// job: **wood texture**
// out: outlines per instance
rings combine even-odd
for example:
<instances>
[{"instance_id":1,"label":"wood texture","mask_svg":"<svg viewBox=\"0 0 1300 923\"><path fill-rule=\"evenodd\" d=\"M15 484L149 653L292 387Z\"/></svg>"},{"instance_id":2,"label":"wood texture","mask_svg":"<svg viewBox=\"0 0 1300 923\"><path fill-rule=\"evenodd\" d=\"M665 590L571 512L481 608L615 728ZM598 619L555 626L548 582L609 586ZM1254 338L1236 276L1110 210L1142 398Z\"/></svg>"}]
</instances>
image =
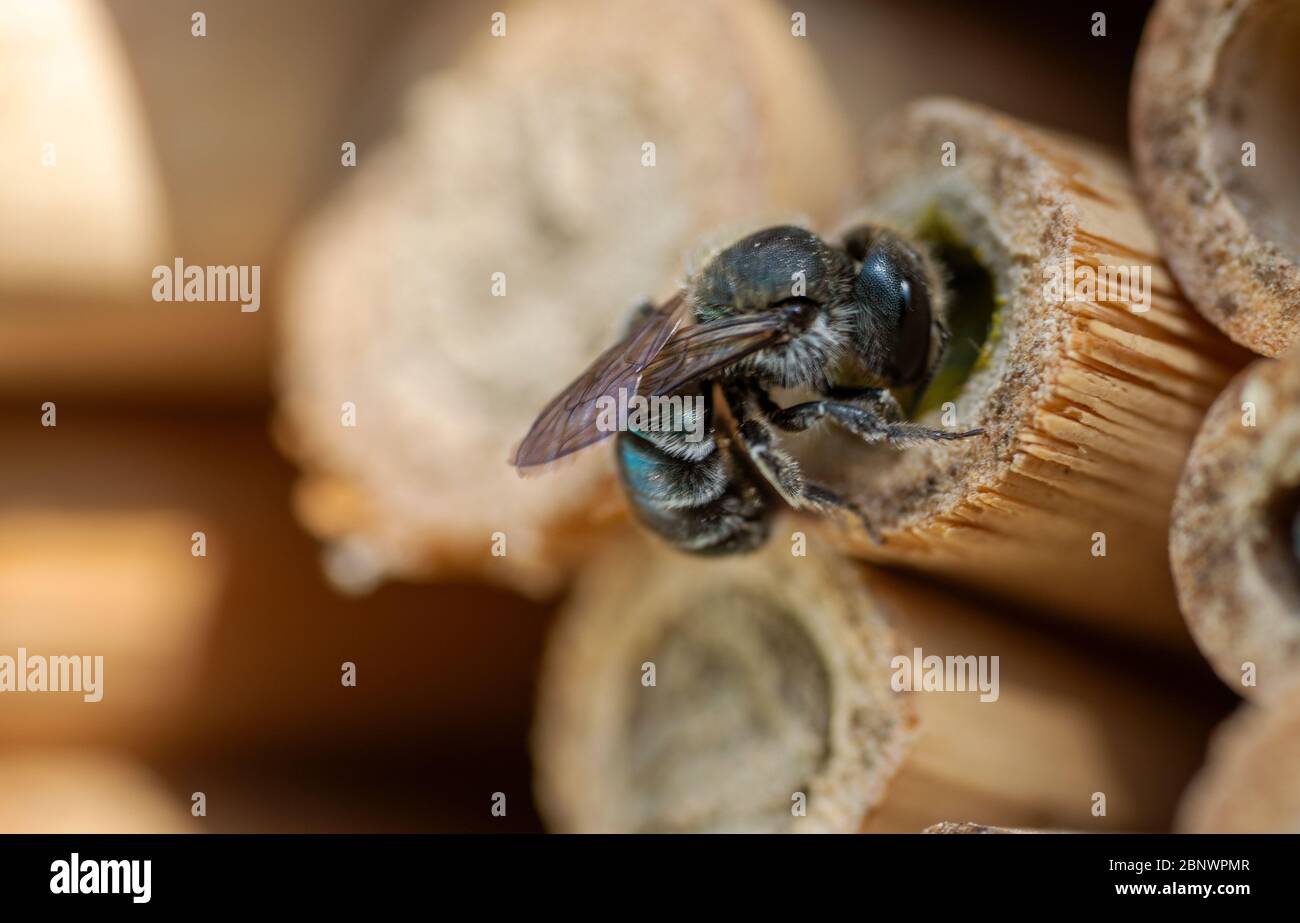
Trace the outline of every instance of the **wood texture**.
<instances>
[{"instance_id":1,"label":"wood texture","mask_svg":"<svg viewBox=\"0 0 1300 923\"><path fill-rule=\"evenodd\" d=\"M1277 360L1260 359L1232 381L1208 412L1182 475L1173 514L1170 539L1171 562L1184 616L1196 642L1223 681L1242 696L1267 699L1300 675L1300 568L1293 529L1300 506L1300 355L1293 352Z\"/></svg>"},{"instance_id":2,"label":"wood texture","mask_svg":"<svg viewBox=\"0 0 1300 923\"><path fill-rule=\"evenodd\" d=\"M590 562L547 648L533 738L539 804L553 830L740 830L916 832L949 816L971 817L1010 826L1099 830L1168 829L1177 793L1194 770L1207 724L1152 682L910 580L846 562L827 546L812 544L804 558L777 544L752 557L702 562L633 537ZM894 692L893 657L911 656L918 646L929 656L999 656L999 696L983 703L976 692ZM807 816L791 813L797 791L807 795ZM1106 794L1106 816L1091 814L1096 791ZM655 667L655 686L643 684L646 663Z\"/></svg>"},{"instance_id":3,"label":"wood texture","mask_svg":"<svg viewBox=\"0 0 1300 923\"><path fill-rule=\"evenodd\" d=\"M833 530L847 549L866 558L929 571L1129 636L1186 646L1163 546L1177 475L1201 415L1245 356L1187 306L1158 256L1154 237L1136 205L1128 175L1118 161L1079 142L1046 133L978 106L947 99L915 103L886 125L871 145L863 210L853 220L872 220L917 232L936 215L990 272L999 306L984 354L954 399L955 428L984 426L987 436L954 443L928 443L897 452L822 433L803 452L817 472L856 496L886 540L878 546L862 531ZM1077 278L1122 265L1150 271L1149 304L1144 312L1137 291L1049 291L1053 271L1069 279L1071 265ZM955 166L942 163L946 144L954 144ZM1093 553L1104 534L1105 556ZM924 418L941 425L937 409Z\"/></svg>"},{"instance_id":4,"label":"wood texture","mask_svg":"<svg viewBox=\"0 0 1300 923\"><path fill-rule=\"evenodd\" d=\"M1134 156L1146 203L1175 276L1197 308L1235 341L1259 353L1275 357L1295 341L1300 327L1300 189L1296 182L1298 97L1300 9L1286 0L1163 0L1149 18L1135 67L1130 122Z\"/></svg>"}]
</instances>

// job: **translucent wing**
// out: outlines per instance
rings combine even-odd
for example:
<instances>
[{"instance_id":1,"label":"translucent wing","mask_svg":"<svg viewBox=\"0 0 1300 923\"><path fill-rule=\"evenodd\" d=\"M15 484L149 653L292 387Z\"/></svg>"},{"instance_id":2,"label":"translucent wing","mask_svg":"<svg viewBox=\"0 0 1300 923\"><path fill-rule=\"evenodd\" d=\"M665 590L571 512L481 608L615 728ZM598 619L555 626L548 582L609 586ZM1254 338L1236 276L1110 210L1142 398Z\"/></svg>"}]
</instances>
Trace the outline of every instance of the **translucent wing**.
<instances>
[{"instance_id":1,"label":"translucent wing","mask_svg":"<svg viewBox=\"0 0 1300 923\"><path fill-rule=\"evenodd\" d=\"M660 353L687 315L687 301L682 291L646 316L625 338L608 349L541 411L516 452L512 464L521 469L543 465L597 442L611 434L596 427L601 397L617 398L621 391L629 396L636 393L643 371Z\"/></svg>"},{"instance_id":2,"label":"translucent wing","mask_svg":"<svg viewBox=\"0 0 1300 923\"><path fill-rule=\"evenodd\" d=\"M751 315L745 315L685 328L678 332L647 367L642 375L637 393L647 396L671 394L689 383L711 377L757 351L788 338L783 318L778 312Z\"/></svg>"},{"instance_id":3,"label":"translucent wing","mask_svg":"<svg viewBox=\"0 0 1300 923\"><path fill-rule=\"evenodd\" d=\"M517 451L514 463L520 470L544 465L613 434L597 426L600 398L618 399L619 394L648 396L663 395L718 372L762 348L777 342L786 336L780 313L741 316L699 325L681 327L687 308L682 293L648 318L624 340L605 352L584 374L544 408Z\"/></svg>"}]
</instances>

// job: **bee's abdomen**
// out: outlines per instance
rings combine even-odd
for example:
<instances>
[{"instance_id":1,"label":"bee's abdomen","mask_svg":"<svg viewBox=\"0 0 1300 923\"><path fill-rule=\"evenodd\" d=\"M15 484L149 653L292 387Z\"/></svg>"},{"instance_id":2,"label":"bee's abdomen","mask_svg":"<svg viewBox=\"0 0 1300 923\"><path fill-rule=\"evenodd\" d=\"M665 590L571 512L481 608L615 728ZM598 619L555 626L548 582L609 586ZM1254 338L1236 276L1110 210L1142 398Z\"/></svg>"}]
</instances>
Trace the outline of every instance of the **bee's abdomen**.
<instances>
[{"instance_id":1,"label":"bee's abdomen","mask_svg":"<svg viewBox=\"0 0 1300 923\"><path fill-rule=\"evenodd\" d=\"M714 437L710 412L705 438L693 443L685 442L679 434L629 431L618 434L617 453L620 475L633 508L642 523L682 550L704 554L718 554L750 550L762 544L768 533L771 505L767 496L749 472L724 454Z\"/></svg>"}]
</instances>

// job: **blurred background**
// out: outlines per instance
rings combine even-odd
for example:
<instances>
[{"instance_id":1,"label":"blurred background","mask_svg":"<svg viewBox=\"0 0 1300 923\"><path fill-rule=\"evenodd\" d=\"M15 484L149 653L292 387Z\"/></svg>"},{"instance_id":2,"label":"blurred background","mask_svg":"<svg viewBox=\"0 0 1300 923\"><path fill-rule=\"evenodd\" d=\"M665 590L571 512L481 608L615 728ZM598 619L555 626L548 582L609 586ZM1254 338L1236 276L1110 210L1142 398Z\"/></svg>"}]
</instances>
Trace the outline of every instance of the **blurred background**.
<instances>
[{"instance_id":1,"label":"blurred background","mask_svg":"<svg viewBox=\"0 0 1300 923\"><path fill-rule=\"evenodd\" d=\"M435 258L406 217L465 231L477 243L486 233L452 194L463 177L420 154L475 136L475 119L514 88L526 100L533 76L507 81L485 52L497 10L514 26L538 15L525 4L463 0L158 0L0 0L0 445L0 650L105 655L105 699L93 706L72 695L0 695L0 830L539 831L531 799L527 737L538 657L565 578L492 580L448 555L426 568L410 534L438 531L439 507L388 535L384 511L403 506L390 496L368 509L370 543L321 563L338 504L302 489L301 472L345 468L351 481L400 482L404 472L369 468L327 444L297 400L315 373L370 349L364 325L315 343L313 259L341 272L397 253L413 267ZM800 1L744 4L727 14L786 24L795 10L807 15L806 56L841 115L854 161L871 123L909 98L954 93L1124 151L1128 77L1147 3L1109 3L1106 39L1090 35L1092 3ZM233 303L154 302L152 269L180 257L188 264L261 266L261 310L245 314ZM692 235L718 218L709 211L656 241L666 266L635 280L618 274L638 253L609 252L612 303L582 304L594 343L616 327L632 301L685 256ZM690 50L669 42L652 57L704 111L733 88L690 83L709 36ZM433 293L447 280L434 271L382 304L425 304L424 325L474 323L465 304L442 308ZM378 161L394 183L374 236L348 190ZM509 202L530 207L507 171L494 219L520 247L554 239L554 227L509 222ZM655 4L606 3L615 26L595 34L614 62L643 27L619 37L619 15L643 24ZM430 461L423 470L453 493L502 474L457 454L463 484ZM1203 669L1172 662L1160 669L1185 672L1212 714L1230 704ZM616 108L634 95L611 64L598 78ZM554 5L558 42L582 40L585 24ZM801 141L807 122L765 126L774 148ZM458 110L449 86L501 86ZM345 309L367 312L367 286L351 276ZM801 208L797 181L762 207ZM489 814L492 792L508 794L506 818ZM338 681L344 661L359 665L355 689ZM319 243L319 215L333 211L329 246ZM582 114L553 123L555 133L582 130ZM689 210L692 191L656 191ZM207 816L191 816L192 793L206 794ZM206 557L191 554L193 532L206 533ZM340 146L355 142L358 167L344 165ZM41 425L46 402L57 407L57 427ZM516 368L477 369L477 376L510 376ZM583 195L602 200L600 183L586 180ZM194 35L196 10L205 14L205 36ZM444 432L438 451L460 451ZM696 183L687 169L665 181Z\"/></svg>"}]
</instances>

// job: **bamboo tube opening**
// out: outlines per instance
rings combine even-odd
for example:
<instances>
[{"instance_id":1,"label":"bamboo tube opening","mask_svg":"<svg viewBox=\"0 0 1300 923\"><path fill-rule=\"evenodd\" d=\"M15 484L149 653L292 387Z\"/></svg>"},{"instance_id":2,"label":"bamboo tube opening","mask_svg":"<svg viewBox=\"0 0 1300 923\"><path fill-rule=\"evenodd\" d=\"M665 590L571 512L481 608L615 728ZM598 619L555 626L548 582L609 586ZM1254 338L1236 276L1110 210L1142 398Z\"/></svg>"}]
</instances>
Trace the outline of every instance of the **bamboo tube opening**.
<instances>
[{"instance_id":1,"label":"bamboo tube opening","mask_svg":"<svg viewBox=\"0 0 1300 923\"><path fill-rule=\"evenodd\" d=\"M1300 568L1300 488L1296 488L1284 495L1280 503L1279 526L1284 544L1289 542L1290 561L1287 563L1293 568ZM1295 576L1300 580L1300 569L1292 571Z\"/></svg>"},{"instance_id":2,"label":"bamboo tube opening","mask_svg":"<svg viewBox=\"0 0 1300 923\"><path fill-rule=\"evenodd\" d=\"M1218 180L1252 233L1261 239L1273 242L1292 264L1300 260L1300 142L1300 54L1300 6L1278 0L1248 4L1221 50L1209 102L1209 128ZM1258 149L1255 167L1242 169L1243 141L1253 141Z\"/></svg>"},{"instance_id":3,"label":"bamboo tube opening","mask_svg":"<svg viewBox=\"0 0 1300 923\"><path fill-rule=\"evenodd\" d=\"M996 238L974 225L962 208L936 200L921 205L909 228L911 238L922 246L939 271L944 285L944 313L950 336L949 345L925 393L918 395L912 387L892 390L908 419L933 421L943 413L946 404L956 405L974 375L989 366L998 335L1004 298L997 293L1004 281L997 278L992 252L1002 258ZM861 472L882 472L902 463L905 457L888 444L866 444L851 434L832 427L793 441L811 444L812 471L863 497L874 489L871 483L861 484L858 479Z\"/></svg>"},{"instance_id":4,"label":"bamboo tube opening","mask_svg":"<svg viewBox=\"0 0 1300 923\"><path fill-rule=\"evenodd\" d=\"M1235 379L1210 409L1188 459L1173 510L1170 542L1171 562L1185 619L1198 645L1224 682L1245 696L1265 699L1300 672L1300 553L1297 543L1300 508L1300 355L1290 354L1278 360L1260 360Z\"/></svg>"},{"instance_id":5,"label":"bamboo tube opening","mask_svg":"<svg viewBox=\"0 0 1300 923\"><path fill-rule=\"evenodd\" d=\"M539 801L552 828L582 832L853 831L882 794L911 733L910 709L888 683L894 636L847 571L832 571L774 547L760 556L700 561L634 539L613 548L591 565L550 642L542 676L534 743Z\"/></svg>"},{"instance_id":6,"label":"bamboo tube opening","mask_svg":"<svg viewBox=\"0 0 1300 923\"><path fill-rule=\"evenodd\" d=\"M1297 135L1300 118L1300 60L1294 52L1300 40L1300 9L1285 0L1243 0L1229 4L1204 0L1162 0L1148 21L1135 69L1130 121L1137 170L1165 253L1182 287L1200 311L1235 341L1265 355L1279 356L1294 339L1300 324L1300 140Z\"/></svg>"},{"instance_id":7,"label":"bamboo tube opening","mask_svg":"<svg viewBox=\"0 0 1300 923\"><path fill-rule=\"evenodd\" d=\"M846 225L868 222L894 227L927 245L947 279L946 317L953 333L949 357L914 416L933 427L954 430L983 427L986 435L959 441L913 444L901 452L825 428L790 441L810 478L854 497L885 541L881 545L853 526L833 530L847 550L868 559L925 570L1114 630L1164 643L1186 644L1164 552L1169 510L1179 470L1200 418L1244 357L1185 304L1161 260L1122 164L1081 142L1048 133L975 105L943 99L915 103L883 127L872 144L861 209Z\"/></svg>"},{"instance_id":8,"label":"bamboo tube opening","mask_svg":"<svg viewBox=\"0 0 1300 923\"><path fill-rule=\"evenodd\" d=\"M944 403L957 400L973 373L988 363L1000 318L1000 306L993 274L979 250L960 236L950 221L937 208L919 222L915 236L927 249L944 274L947 288L946 321L950 334L948 349L929 387L912 401L900 401L911 408L910 416L915 419L942 408Z\"/></svg>"},{"instance_id":9,"label":"bamboo tube opening","mask_svg":"<svg viewBox=\"0 0 1300 923\"><path fill-rule=\"evenodd\" d=\"M653 663L664 681L658 695L636 696L627 728L628 777L641 832L674 829L675 799L692 786L715 794L710 814L747 821L760 829L781 829L790 814L791 794L824 769L829 753L831 679L811 637L791 610L751 594L704 597L682 609L645 648L645 662Z\"/></svg>"},{"instance_id":10,"label":"bamboo tube opening","mask_svg":"<svg viewBox=\"0 0 1300 923\"><path fill-rule=\"evenodd\" d=\"M1300 484L1290 484L1276 489L1270 503L1271 540L1261 550L1261 555L1269 558L1270 569L1275 570L1286 584L1293 589L1300 600Z\"/></svg>"}]
</instances>

